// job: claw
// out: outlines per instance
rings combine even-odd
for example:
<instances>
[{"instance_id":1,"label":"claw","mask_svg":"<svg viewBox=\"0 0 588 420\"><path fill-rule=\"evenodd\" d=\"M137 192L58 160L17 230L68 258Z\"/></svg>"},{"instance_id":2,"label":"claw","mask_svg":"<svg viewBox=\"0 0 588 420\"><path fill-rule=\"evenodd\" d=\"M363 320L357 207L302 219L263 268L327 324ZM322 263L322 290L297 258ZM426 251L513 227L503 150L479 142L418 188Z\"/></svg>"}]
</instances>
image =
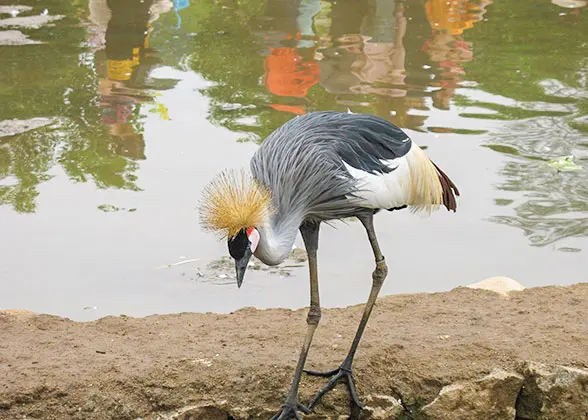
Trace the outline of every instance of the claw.
<instances>
[{"instance_id":1,"label":"claw","mask_svg":"<svg viewBox=\"0 0 588 420\"><path fill-rule=\"evenodd\" d=\"M310 402L307 406L311 409L317 404L324 395L330 391L341 381L345 381L346 384L349 391L350 397L352 404L361 409L365 407L359 400L353 376L351 370L346 368L341 367L341 368L326 372L309 371L305 370L306 373L313 376L328 377L332 377L329 381Z\"/></svg>"},{"instance_id":2,"label":"claw","mask_svg":"<svg viewBox=\"0 0 588 420\"><path fill-rule=\"evenodd\" d=\"M311 414L311 410L310 408L303 405L299 403L297 405L297 409L303 412L305 413L303 414Z\"/></svg>"},{"instance_id":3,"label":"claw","mask_svg":"<svg viewBox=\"0 0 588 420\"><path fill-rule=\"evenodd\" d=\"M305 414L310 414L311 410L307 407L299 403L291 404L287 403L281 406L280 411L273 416L270 420L291 420L289 419L303 420L298 412L299 410Z\"/></svg>"}]
</instances>

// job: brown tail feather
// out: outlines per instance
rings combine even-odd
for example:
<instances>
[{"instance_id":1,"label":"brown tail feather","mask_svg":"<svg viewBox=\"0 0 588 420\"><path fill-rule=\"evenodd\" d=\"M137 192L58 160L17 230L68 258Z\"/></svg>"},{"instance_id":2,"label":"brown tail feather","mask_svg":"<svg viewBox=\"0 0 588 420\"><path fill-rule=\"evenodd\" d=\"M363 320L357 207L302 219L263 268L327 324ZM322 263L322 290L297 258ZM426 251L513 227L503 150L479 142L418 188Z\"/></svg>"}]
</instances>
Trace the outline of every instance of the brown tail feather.
<instances>
[{"instance_id":1,"label":"brown tail feather","mask_svg":"<svg viewBox=\"0 0 588 420\"><path fill-rule=\"evenodd\" d=\"M460 194L456 186L444 172L433 162L432 162L439 174L439 179L442 186L443 194L443 203L447 210L452 210L455 212L457 207L456 196L459 196Z\"/></svg>"}]
</instances>

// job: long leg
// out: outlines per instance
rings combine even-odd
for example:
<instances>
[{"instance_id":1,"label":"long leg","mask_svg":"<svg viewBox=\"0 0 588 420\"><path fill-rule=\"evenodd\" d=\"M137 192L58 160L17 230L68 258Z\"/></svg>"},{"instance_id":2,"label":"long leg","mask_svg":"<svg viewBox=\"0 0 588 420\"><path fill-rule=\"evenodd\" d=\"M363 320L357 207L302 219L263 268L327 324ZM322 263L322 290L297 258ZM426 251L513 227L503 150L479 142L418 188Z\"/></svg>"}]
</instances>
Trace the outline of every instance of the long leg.
<instances>
[{"instance_id":1,"label":"long leg","mask_svg":"<svg viewBox=\"0 0 588 420\"><path fill-rule=\"evenodd\" d=\"M387 267L385 260L378 243L373 225L373 214L357 216L365 228L375 257L376 267L372 275L373 281L371 290L357 331L347 356L339 368L328 372L304 371L311 375L327 377L332 377L325 387L313 398L309 404L309 408L313 408L320 399L328 392L334 388L339 381L345 381L349 390L352 406L352 413L358 409L363 408L363 404L359 401L352 373L352 367L353 359L379 293L387 274Z\"/></svg>"},{"instance_id":2,"label":"long leg","mask_svg":"<svg viewBox=\"0 0 588 420\"><path fill-rule=\"evenodd\" d=\"M300 379L313 337L315 331L321 318L321 313L318 283L317 256L319 229L319 223L310 223L302 225L300 229L305 245L307 251L310 276L310 307L307 318L307 326L306 335L302 347L290 390L285 402L278 413L271 420L301 419L297 411L302 411L308 414L310 410L298 403L297 397L298 393Z\"/></svg>"}]
</instances>

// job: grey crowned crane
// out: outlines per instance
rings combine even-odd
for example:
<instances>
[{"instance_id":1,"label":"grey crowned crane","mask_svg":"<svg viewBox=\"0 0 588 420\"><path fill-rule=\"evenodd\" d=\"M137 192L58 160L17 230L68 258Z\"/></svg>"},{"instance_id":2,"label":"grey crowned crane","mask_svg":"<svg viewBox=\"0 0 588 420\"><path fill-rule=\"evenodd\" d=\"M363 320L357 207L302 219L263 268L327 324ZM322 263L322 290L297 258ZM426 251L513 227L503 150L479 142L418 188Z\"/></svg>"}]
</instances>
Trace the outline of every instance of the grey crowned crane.
<instances>
[{"instance_id":1,"label":"grey crowned crane","mask_svg":"<svg viewBox=\"0 0 588 420\"><path fill-rule=\"evenodd\" d=\"M460 193L454 184L401 129L384 119L372 115L332 112L314 112L293 118L266 137L250 161L250 172L226 170L213 179L204 191L200 207L201 223L205 229L218 232L228 240L229 253L235 259L237 286L241 286L249 260L253 254L265 264L276 265L285 260L291 250L299 230L307 251L310 276L310 307L307 318L307 330L289 393L273 420L300 419L300 412L309 413L318 401L341 380L349 390L352 412L358 412L363 406L359 400L352 371L353 358L388 270L376 236L373 224L374 215L381 210L398 210L408 207L415 211L433 211L443 205L449 210L456 211L456 197ZM321 316L318 282L317 255L320 223L348 217L357 217L365 228L375 259L372 287L358 329L347 356L339 367L329 372L304 371L305 361ZM324 388L305 406L298 402L299 383L303 372L331 378Z\"/></svg>"}]
</instances>

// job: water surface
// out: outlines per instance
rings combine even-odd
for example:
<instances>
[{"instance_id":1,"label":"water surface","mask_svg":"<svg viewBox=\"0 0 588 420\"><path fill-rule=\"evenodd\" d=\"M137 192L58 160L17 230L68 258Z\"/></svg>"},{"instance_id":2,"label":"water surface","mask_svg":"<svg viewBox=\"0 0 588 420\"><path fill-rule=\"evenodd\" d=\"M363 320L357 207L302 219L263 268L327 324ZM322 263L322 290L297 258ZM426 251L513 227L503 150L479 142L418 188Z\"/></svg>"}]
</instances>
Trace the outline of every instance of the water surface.
<instances>
[{"instance_id":1,"label":"water surface","mask_svg":"<svg viewBox=\"0 0 588 420\"><path fill-rule=\"evenodd\" d=\"M182 311L230 311L244 306L297 308L308 303L308 279L304 265L279 273L250 270L240 290L231 279L232 270L207 267L227 254L226 244L200 230L196 208L202 187L222 168L245 166L263 139L288 119L313 110L335 110L377 114L402 127L458 185L462 194L456 214L441 211L427 218L405 212L383 213L376 217L378 233L391 270L382 294L446 290L497 275L513 277L527 287L588 281L585 270L588 247L588 9L579 1L574 9L546 2L519 1L271 0L218 1L49 1L20 1L18 11L10 2L0 1L0 40L20 38L35 42L28 45L0 45L0 308L21 308L82 319L122 313L135 316ZM364 303L370 287L373 257L361 225L350 221L322 229L319 256L321 301L326 307ZM580 170L558 171L550 162L570 155ZM176 266L166 265L191 259L199 260Z\"/></svg>"}]
</instances>

